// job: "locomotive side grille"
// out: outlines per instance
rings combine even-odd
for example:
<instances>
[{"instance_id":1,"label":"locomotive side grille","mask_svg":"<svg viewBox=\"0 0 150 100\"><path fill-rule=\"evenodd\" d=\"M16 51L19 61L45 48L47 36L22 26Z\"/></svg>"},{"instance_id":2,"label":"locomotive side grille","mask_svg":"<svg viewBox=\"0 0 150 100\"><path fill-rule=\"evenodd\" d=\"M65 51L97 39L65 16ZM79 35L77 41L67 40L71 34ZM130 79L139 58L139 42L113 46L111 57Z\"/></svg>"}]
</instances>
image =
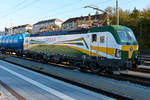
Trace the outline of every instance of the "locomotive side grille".
<instances>
[{"instance_id":1,"label":"locomotive side grille","mask_svg":"<svg viewBox=\"0 0 150 100\"><path fill-rule=\"evenodd\" d=\"M128 51L121 51L121 58L124 59L128 59L128 55L129 55Z\"/></svg>"}]
</instances>

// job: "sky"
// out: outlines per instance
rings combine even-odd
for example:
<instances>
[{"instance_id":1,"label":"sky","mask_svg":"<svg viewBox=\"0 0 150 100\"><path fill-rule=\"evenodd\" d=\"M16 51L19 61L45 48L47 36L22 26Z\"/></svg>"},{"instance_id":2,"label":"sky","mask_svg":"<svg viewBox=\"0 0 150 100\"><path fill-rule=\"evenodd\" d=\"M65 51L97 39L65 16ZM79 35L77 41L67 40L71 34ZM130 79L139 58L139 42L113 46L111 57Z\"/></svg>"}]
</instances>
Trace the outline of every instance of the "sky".
<instances>
[{"instance_id":1,"label":"sky","mask_svg":"<svg viewBox=\"0 0 150 100\"><path fill-rule=\"evenodd\" d=\"M116 0L0 0L0 30L4 30L5 27L9 27L14 26L26 24L33 24L39 21L44 20L56 18L60 19L64 21L68 19L69 18L83 16L85 16L89 14L95 14L96 11L92 9L88 8L84 8L84 6L92 5L101 9L105 10L108 6L115 7ZM150 0L118 0L119 2L119 7L123 9L124 10L128 10L132 11L135 7L140 10L150 7Z\"/></svg>"}]
</instances>

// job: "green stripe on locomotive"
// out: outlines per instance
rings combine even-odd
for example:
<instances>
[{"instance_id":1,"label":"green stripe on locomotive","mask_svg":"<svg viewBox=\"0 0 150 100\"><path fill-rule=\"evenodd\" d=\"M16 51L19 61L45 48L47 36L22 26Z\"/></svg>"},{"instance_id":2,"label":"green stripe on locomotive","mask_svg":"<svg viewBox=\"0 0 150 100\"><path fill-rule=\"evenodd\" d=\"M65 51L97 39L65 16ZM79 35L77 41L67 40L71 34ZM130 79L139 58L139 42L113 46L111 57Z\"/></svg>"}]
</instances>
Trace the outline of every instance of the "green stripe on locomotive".
<instances>
[{"instance_id":1,"label":"green stripe on locomotive","mask_svg":"<svg viewBox=\"0 0 150 100\"><path fill-rule=\"evenodd\" d=\"M117 30L116 32L117 29L121 30L122 29L119 25L115 26L117 25L113 25L111 26L97 27L96 27L89 29L89 32L109 32L113 34L111 35L113 35L115 39L118 44L122 44L121 43L119 36L117 34Z\"/></svg>"},{"instance_id":2,"label":"green stripe on locomotive","mask_svg":"<svg viewBox=\"0 0 150 100\"><path fill-rule=\"evenodd\" d=\"M97 27L96 27L89 29L89 32L110 32L114 37L117 43L123 45L138 45L138 43L137 42L133 44L129 44L121 42L121 41L118 35L117 31L120 30L120 31L124 30L122 26L118 25L111 25L111 26ZM126 26L126 28L127 28L127 27ZM128 29L129 29L129 28L128 27Z\"/></svg>"}]
</instances>

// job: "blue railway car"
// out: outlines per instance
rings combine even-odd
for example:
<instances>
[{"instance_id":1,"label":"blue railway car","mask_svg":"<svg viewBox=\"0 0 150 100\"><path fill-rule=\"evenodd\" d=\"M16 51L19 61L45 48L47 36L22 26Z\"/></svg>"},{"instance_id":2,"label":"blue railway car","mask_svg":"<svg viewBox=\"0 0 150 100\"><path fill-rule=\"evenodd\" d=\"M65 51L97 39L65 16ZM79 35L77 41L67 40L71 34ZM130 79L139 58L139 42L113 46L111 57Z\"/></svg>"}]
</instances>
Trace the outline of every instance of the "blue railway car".
<instances>
[{"instance_id":1,"label":"blue railway car","mask_svg":"<svg viewBox=\"0 0 150 100\"><path fill-rule=\"evenodd\" d=\"M1 35L0 38L0 47L1 49L2 39L1 41L2 37Z\"/></svg>"},{"instance_id":2,"label":"blue railway car","mask_svg":"<svg viewBox=\"0 0 150 100\"><path fill-rule=\"evenodd\" d=\"M17 39L17 48L18 50L22 50L23 49L23 45L25 34L26 33L21 33L23 34L18 34Z\"/></svg>"},{"instance_id":3,"label":"blue railway car","mask_svg":"<svg viewBox=\"0 0 150 100\"><path fill-rule=\"evenodd\" d=\"M14 36L13 35L9 37L9 48L12 49L13 49L13 40Z\"/></svg>"},{"instance_id":4,"label":"blue railway car","mask_svg":"<svg viewBox=\"0 0 150 100\"><path fill-rule=\"evenodd\" d=\"M3 47L6 48L6 40L7 36L5 36L3 40Z\"/></svg>"},{"instance_id":5,"label":"blue railway car","mask_svg":"<svg viewBox=\"0 0 150 100\"><path fill-rule=\"evenodd\" d=\"M10 48L11 48L11 39L10 41L11 37L12 36L8 36L7 40L8 44L7 46Z\"/></svg>"},{"instance_id":6,"label":"blue railway car","mask_svg":"<svg viewBox=\"0 0 150 100\"><path fill-rule=\"evenodd\" d=\"M9 46L8 39L9 41L9 36L6 36L5 43L5 48L9 49L7 48L9 48L8 44Z\"/></svg>"},{"instance_id":7,"label":"blue railway car","mask_svg":"<svg viewBox=\"0 0 150 100\"><path fill-rule=\"evenodd\" d=\"M0 49L6 49L4 50L9 49L16 51L20 51L23 50L23 43L25 35L25 33L23 33L21 34L12 35L4 36L0 37L0 47L3 47Z\"/></svg>"},{"instance_id":8,"label":"blue railway car","mask_svg":"<svg viewBox=\"0 0 150 100\"><path fill-rule=\"evenodd\" d=\"M1 49L3 48L3 44L4 40L3 42L4 37L4 36L0 38L1 44L0 43Z\"/></svg>"}]
</instances>

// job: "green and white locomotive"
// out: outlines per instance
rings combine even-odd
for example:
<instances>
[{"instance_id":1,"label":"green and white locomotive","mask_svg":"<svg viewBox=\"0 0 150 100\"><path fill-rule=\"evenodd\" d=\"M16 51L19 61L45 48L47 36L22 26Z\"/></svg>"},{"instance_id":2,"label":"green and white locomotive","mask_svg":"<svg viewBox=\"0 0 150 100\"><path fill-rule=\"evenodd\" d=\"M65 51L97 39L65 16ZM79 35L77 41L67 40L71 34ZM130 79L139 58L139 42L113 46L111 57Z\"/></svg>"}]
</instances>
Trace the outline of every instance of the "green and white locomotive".
<instances>
[{"instance_id":1,"label":"green and white locomotive","mask_svg":"<svg viewBox=\"0 0 150 100\"><path fill-rule=\"evenodd\" d=\"M86 68L91 70L94 72L105 71L124 70L130 68L139 64L138 57L137 59L138 49L138 44L132 30L124 26L117 25L113 25L111 26L95 27L88 29L84 29L68 31L63 31L49 32L38 34L33 34L25 37L23 45L24 45L23 54L29 56L34 56L38 59L45 61L66 62L76 68Z\"/></svg>"}]
</instances>

